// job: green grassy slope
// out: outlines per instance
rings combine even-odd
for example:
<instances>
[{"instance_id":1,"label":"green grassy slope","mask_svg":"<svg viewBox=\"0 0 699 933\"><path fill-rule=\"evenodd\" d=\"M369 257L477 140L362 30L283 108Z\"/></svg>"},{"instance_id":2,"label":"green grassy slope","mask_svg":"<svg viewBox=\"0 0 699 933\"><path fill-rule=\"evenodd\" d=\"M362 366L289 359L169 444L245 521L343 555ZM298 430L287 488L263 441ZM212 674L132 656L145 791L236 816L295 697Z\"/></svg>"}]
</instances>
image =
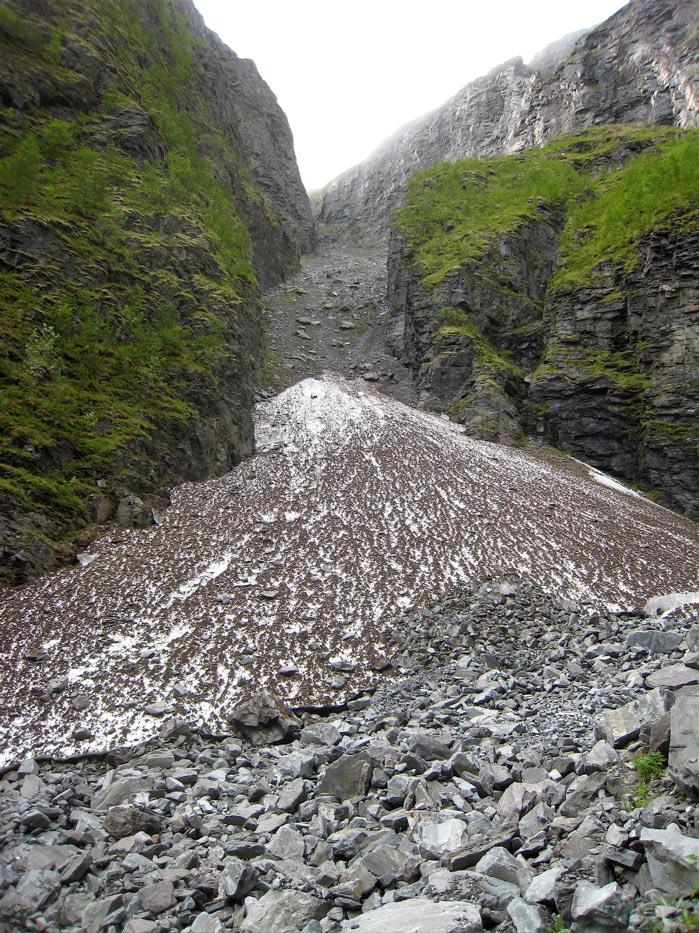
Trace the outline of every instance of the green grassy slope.
<instances>
[{"instance_id":1,"label":"green grassy slope","mask_svg":"<svg viewBox=\"0 0 699 933\"><path fill-rule=\"evenodd\" d=\"M535 217L543 205L560 205L568 210L561 245L561 261L552 285L562 289L592 282L597 267L603 262L622 260L630 265L637 260L635 247L645 234L664 225L680 223L689 226L699 225L699 132L671 127L640 127L620 125L583 130L554 139L544 147L515 155L441 163L416 173L410 181L402 209L396 215L395 226L404 236L426 286L438 284L452 270L483 253L498 236Z\"/></svg>"}]
</instances>

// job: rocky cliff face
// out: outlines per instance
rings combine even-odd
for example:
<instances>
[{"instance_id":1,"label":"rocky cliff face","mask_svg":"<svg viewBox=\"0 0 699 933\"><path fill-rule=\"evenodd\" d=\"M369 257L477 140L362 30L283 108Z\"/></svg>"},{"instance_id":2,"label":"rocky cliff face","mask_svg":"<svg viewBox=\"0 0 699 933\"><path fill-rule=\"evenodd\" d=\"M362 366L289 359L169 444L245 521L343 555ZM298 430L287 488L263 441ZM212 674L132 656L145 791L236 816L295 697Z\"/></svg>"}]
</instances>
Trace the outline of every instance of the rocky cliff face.
<instances>
[{"instance_id":1,"label":"rocky cliff face","mask_svg":"<svg viewBox=\"0 0 699 933\"><path fill-rule=\"evenodd\" d=\"M670 166L697 163L696 133L630 128L580 132L524 157L461 162L428 170L411 182L406 206L399 214L389 259L389 299L393 310L392 337L395 348L413 370L423 407L444 411L478 437L513 443L533 435L591 464L646 487L662 501L691 516L699 515L699 384L699 334L697 310L699 232L692 200L698 178L690 168L686 190ZM649 188L647 217L639 185ZM693 154L678 152L688 143Z\"/></svg>"},{"instance_id":2,"label":"rocky cliff face","mask_svg":"<svg viewBox=\"0 0 699 933\"><path fill-rule=\"evenodd\" d=\"M292 272L313 242L313 219L297 168L287 120L252 62L240 59L208 30L190 0L123 0L86 4L52 0L16 0L0 8L0 256L2 406L0 454L0 579L21 579L49 566L81 543L76 530L115 516L125 524L150 522L150 510L139 500L161 500L172 483L223 473L253 449L251 407L263 340L257 289Z\"/></svg>"},{"instance_id":3,"label":"rocky cliff face","mask_svg":"<svg viewBox=\"0 0 699 933\"><path fill-rule=\"evenodd\" d=\"M399 204L407 179L415 170L442 160L516 151L541 144L554 135L571 129L612 122L673 123L682 126L696 125L699 96L696 4L689 0L633 0L610 19L578 40L571 52L552 71L550 54L532 62L533 68L514 58L469 84L442 107L398 131L366 161L342 174L325 188L318 202L318 218L325 223L347 225L357 235L382 235L387 230L392 213Z\"/></svg>"}]
</instances>

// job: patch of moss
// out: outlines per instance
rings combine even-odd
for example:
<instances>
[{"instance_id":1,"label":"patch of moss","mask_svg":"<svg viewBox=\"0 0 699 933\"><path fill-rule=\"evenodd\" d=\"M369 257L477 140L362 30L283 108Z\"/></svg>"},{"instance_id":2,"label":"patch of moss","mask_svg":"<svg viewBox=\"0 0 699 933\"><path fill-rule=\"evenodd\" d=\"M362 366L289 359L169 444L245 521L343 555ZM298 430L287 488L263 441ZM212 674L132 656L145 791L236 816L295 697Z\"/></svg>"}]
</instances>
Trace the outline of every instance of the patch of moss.
<instances>
[{"instance_id":1,"label":"patch of moss","mask_svg":"<svg viewBox=\"0 0 699 933\"><path fill-rule=\"evenodd\" d=\"M634 354L627 352L612 353L584 347L582 359L578 362L590 375L601 376L610 380L618 390L634 393L643 393L651 387L651 379L649 375L640 371Z\"/></svg>"},{"instance_id":2,"label":"patch of moss","mask_svg":"<svg viewBox=\"0 0 699 933\"><path fill-rule=\"evenodd\" d=\"M699 426L695 423L685 423L677 421L655 420L648 420L644 426L647 437L657 437L669 440L688 443L696 443L699 439Z\"/></svg>"},{"instance_id":3,"label":"patch of moss","mask_svg":"<svg viewBox=\"0 0 699 933\"><path fill-rule=\"evenodd\" d=\"M491 370L519 378L524 378L524 370L512 361L508 351L498 350L482 333L470 316L464 311L451 307L445 307L440 310L438 317L440 324L434 335L433 341L438 345L446 338L452 335L457 334L468 337L474 347L476 367L482 370Z\"/></svg>"}]
</instances>

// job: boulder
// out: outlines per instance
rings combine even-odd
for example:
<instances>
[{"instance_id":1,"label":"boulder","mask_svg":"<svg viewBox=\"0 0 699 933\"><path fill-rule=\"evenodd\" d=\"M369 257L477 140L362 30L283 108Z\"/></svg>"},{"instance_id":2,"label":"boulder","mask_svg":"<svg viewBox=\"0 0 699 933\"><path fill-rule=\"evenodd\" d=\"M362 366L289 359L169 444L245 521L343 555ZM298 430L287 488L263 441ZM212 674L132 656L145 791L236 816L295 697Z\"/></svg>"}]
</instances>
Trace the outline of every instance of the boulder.
<instances>
[{"instance_id":1,"label":"boulder","mask_svg":"<svg viewBox=\"0 0 699 933\"><path fill-rule=\"evenodd\" d=\"M495 847L478 861L475 867L476 871L484 875L516 885L522 893L528 888L532 878L532 874L528 867L516 858L503 847Z\"/></svg>"},{"instance_id":2,"label":"boulder","mask_svg":"<svg viewBox=\"0 0 699 933\"><path fill-rule=\"evenodd\" d=\"M257 873L253 867L239 858L233 857L227 859L219 879L220 896L225 897L235 902L241 901L255 886L257 878Z\"/></svg>"},{"instance_id":3,"label":"boulder","mask_svg":"<svg viewBox=\"0 0 699 933\"><path fill-rule=\"evenodd\" d=\"M677 694L670 716L670 736L668 765L670 774L680 788L689 796L699 800L699 686L685 687Z\"/></svg>"},{"instance_id":4,"label":"boulder","mask_svg":"<svg viewBox=\"0 0 699 933\"><path fill-rule=\"evenodd\" d=\"M486 853L496 846L501 846L509 849L516 831L514 827L505 832L489 837L484 835L476 837L462 848L446 856L440 861L453 871L459 871L475 866Z\"/></svg>"},{"instance_id":5,"label":"boulder","mask_svg":"<svg viewBox=\"0 0 699 933\"><path fill-rule=\"evenodd\" d=\"M450 745L437 736L434 736L427 733L417 733L412 738L410 744L413 752L422 758L426 761L445 760L449 758L451 754Z\"/></svg>"},{"instance_id":6,"label":"boulder","mask_svg":"<svg viewBox=\"0 0 699 933\"><path fill-rule=\"evenodd\" d=\"M128 777L120 779L113 780L107 787L100 791L93 797L91 805L94 810L107 810L123 803L137 794L152 789L152 782L142 777Z\"/></svg>"},{"instance_id":7,"label":"boulder","mask_svg":"<svg viewBox=\"0 0 699 933\"><path fill-rule=\"evenodd\" d=\"M525 893L524 898L528 903L535 904L540 903L553 904L555 899L555 887L557 880L566 872L566 867L562 865L557 865L537 875L530 883Z\"/></svg>"},{"instance_id":8,"label":"boulder","mask_svg":"<svg viewBox=\"0 0 699 933\"><path fill-rule=\"evenodd\" d=\"M676 689L683 686L699 684L699 670L691 668L683 664L675 664L664 667L650 675L646 681L647 685L654 688L664 687Z\"/></svg>"},{"instance_id":9,"label":"boulder","mask_svg":"<svg viewBox=\"0 0 699 933\"><path fill-rule=\"evenodd\" d=\"M291 813L295 812L299 805L305 800L308 795L311 785L300 776L282 788L280 792L277 805L280 810Z\"/></svg>"},{"instance_id":10,"label":"boulder","mask_svg":"<svg viewBox=\"0 0 699 933\"><path fill-rule=\"evenodd\" d=\"M134 835L139 832L144 832L150 835L160 832L161 824L159 816L151 810L141 808L131 805L119 805L110 808L101 820L106 831L116 839Z\"/></svg>"},{"instance_id":11,"label":"boulder","mask_svg":"<svg viewBox=\"0 0 699 933\"><path fill-rule=\"evenodd\" d=\"M273 855L281 859L295 859L302 858L304 853L304 840L301 833L287 826L282 826L277 831L268 845L267 850Z\"/></svg>"},{"instance_id":12,"label":"boulder","mask_svg":"<svg viewBox=\"0 0 699 933\"><path fill-rule=\"evenodd\" d=\"M157 915L163 913L175 904L175 899L174 886L171 881L165 880L149 884L139 892L139 900L141 905L144 910L152 914Z\"/></svg>"},{"instance_id":13,"label":"boulder","mask_svg":"<svg viewBox=\"0 0 699 933\"><path fill-rule=\"evenodd\" d=\"M468 826L463 820L456 818L441 820L437 819L421 822L419 829L419 841L420 851L423 856L437 859L459 850L468 839Z\"/></svg>"},{"instance_id":14,"label":"boulder","mask_svg":"<svg viewBox=\"0 0 699 933\"><path fill-rule=\"evenodd\" d=\"M619 755L611 745L605 740L599 740L586 755L583 756L578 771L582 774L589 774L601 771L605 771L619 761Z\"/></svg>"},{"instance_id":15,"label":"boulder","mask_svg":"<svg viewBox=\"0 0 699 933\"><path fill-rule=\"evenodd\" d=\"M676 897L686 896L694 892L699 884L699 840L684 835L676 824L671 824L665 829L654 829L643 827L640 838L645 850L653 887L664 894Z\"/></svg>"},{"instance_id":16,"label":"boulder","mask_svg":"<svg viewBox=\"0 0 699 933\"><path fill-rule=\"evenodd\" d=\"M370 782L373 765L368 755L364 751L353 755L344 755L328 766L316 789L316 795L328 794L342 801L362 796L367 792Z\"/></svg>"},{"instance_id":17,"label":"boulder","mask_svg":"<svg viewBox=\"0 0 699 933\"><path fill-rule=\"evenodd\" d=\"M683 636L677 632L668 632L653 630L633 630L626 636L625 645L628 648L646 648L650 653L657 654L665 654L674 650L681 643Z\"/></svg>"},{"instance_id":18,"label":"boulder","mask_svg":"<svg viewBox=\"0 0 699 933\"><path fill-rule=\"evenodd\" d=\"M599 729L602 736L615 748L621 748L638 737L644 727L650 728L654 722L662 718L668 707L667 698L661 689L654 689L635 700L614 709L605 711Z\"/></svg>"},{"instance_id":19,"label":"boulder","mask_svg":"<svg viewBox=\"0 0 699 933\"><path fill-rule=\"evenodd\" d=\"M397 881L412 881L417 877L419 864L416 858L409 855L392 845L385 844L376 846L362 854L360 864L377 879L383 888L392 887Z\"/></svg>"},{"instance_id":20,"label":"boulder","mask_svg":"<svg viewBox=\"0 0 699 933\"><path fill-rule=\"evenodd\" d=\"M628 928L628 922L632 904L615 881L600 888L586 881L581 881L576 888L572 904L572 912L573 924L570 933L624 933Z\"/></svg>"},{"instance_id":21,"label":"boulder","mask_svg":"<svg viewBox=\"0 0 699 933\"><path fill-rule=\"evenodd\" d=\"M16 892L18 902L29 911L39 910L51 900L60 891L60 879L57 871L46 869L34 869L25 873L17 885Z\"/></svg>"},{"instance_id":22,"label":"boulder","mask_svg":"<svg viewBox=\"0 0 699 933\"><path fill-rule=\"evenodd\" d=\"M342 933L413 933L453 933L457 930L461 933L480 933L483 929L478 905L465 901L434 902L426 898L412 898L405 900L387 904L346 922L341 927Z\"/></svg>"},{"instance_id":23,"label":"boulder","mask_svg":"<svg viewBox=\"0 0 699 933\"><path fill-rule=\"evenodd\" d=\"M540 910L537 906L528 903L520 897L514 897L507 906L507 912L514 926L517 933L543 933L547 930L547 925L544 921Z\"/></svg>"},{"instance_id":24,"label":"boulder","mask_svg":"<svg viewBox=\"0 0 699 933\"><path fill-rule=\"evenodd\" d=\"M195 919L189 928L189 933L224 933L224 929L223 925L219 919L208 913L202 911Z\"/></svg>"},{"instance_id":25,"label":"boulder","mask_svg":"<svg viewBox=\"0 0 699 933\"><path fill-rule=\"evenodd\" d=\"M305 925L314 920L321 920L328 912L330 905L318 898L302 892L293 890L270 890L248 907L247 915L240 928L241 933L298 933Z\"/></svg>"},{"instance_id":26,"label":"boulder","mask_svg":"<svg viewBox=\"0 0 699 933\"><path fill-rule=\"evenodd\" d=\"M237 728L253 745L260 746L284 741L288 736L301 730L301 722L275 694L265 690L258 693L234 707L227 717L229 722Z\"/></svg>"}]
</instances>

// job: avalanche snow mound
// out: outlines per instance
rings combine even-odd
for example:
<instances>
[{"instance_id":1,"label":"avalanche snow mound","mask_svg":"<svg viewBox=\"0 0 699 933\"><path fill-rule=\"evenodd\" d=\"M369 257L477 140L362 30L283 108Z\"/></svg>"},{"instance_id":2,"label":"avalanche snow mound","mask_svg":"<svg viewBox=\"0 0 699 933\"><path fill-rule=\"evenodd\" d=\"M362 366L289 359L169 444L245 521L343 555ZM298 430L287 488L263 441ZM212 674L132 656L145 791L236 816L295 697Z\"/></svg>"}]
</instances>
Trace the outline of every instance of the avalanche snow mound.
<instances>
[{"instance_id":1,"label":"avalanche snow mound","mask_svg":"<svg viewBox=\"0 0 699 933\"><path fill-rule=\"evenodd\" d=\"M143 530L114 530L91 546L92 561L48 576L0 596L0 763L28 754L67 755L134 743L157 732L161 715L173 714L221 730L227 710L252 690L272 686L292 705L335 703L392 675L372 670L387 654L387 625L403 609L426 605L454 586L491 577L522 576L559 595L615 608L638 607L657 594L697 591L699 540L696 525L642 498L600 483L584 465L471 439L457 425L386 399L365 384L329 377L305 380L258 408L256 456L222 478L177 488L160 525ZM90 730L92 739L75 739L77 728Z\"/></svg>"}]
</instances>

